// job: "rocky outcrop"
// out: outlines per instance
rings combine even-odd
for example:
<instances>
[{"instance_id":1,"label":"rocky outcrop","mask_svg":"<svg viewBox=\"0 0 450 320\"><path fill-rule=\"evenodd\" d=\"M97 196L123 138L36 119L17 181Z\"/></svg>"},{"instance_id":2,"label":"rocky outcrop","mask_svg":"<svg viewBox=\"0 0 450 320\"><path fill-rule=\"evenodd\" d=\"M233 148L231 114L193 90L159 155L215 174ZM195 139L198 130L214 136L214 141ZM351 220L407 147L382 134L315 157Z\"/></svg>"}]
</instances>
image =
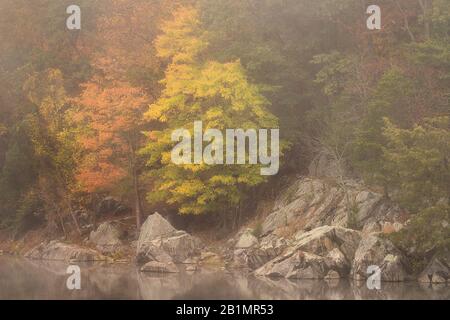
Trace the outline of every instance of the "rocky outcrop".
<instances>
[{"instance_id":1,"label":"rocky outcrop","mask_svg":"<svg viewBox=\"0 0 450 320\"><path fill-rule=\"evenodd\" d=\"M300 250L291 250L291 251L283 255L272 260L254 272L256 276L278 277L282 277L290 279L322 279L327 275L330 270L327 263L327 259L314 254L305 252Z\"/></svg>"},{"instance_id":2,"label":"rocky outcrop","mask_svg":"<svg viewBox=\"0 0 450 320\"><path fill-rule=\"evenodd\" d=\"M94 250L80 247L75 245L67 244L60 242L56 241L52 241L48 243L42 243L24 255L29 259L42 260L65 261L82 262L103 261L107 258L98 252Z\"/></svg>"},{"instance_id":3,"label":"rocky outcrop","mask_svg":"<svg viewBox=\"0 0 450 320\"><path fill-rule=\"evenodd\" d=\"M336 249L334 252L342 254L347 261L352 261L356 250L361 239L360 232L353 230L340 227L330 226L323 226L307 232L299 232L295 237L296 248L304 251L313 253L322 256L324 256Z\"/></svg>"},{"instance_id":4,"label":"rocky outcrop","mask_svg":"<svg viewBox=\"0 0 450 320\"><path fill-rule=\"evenodd\" d=\"M290 244L289 248L284 253L270 261L257 270L255 274L260 276L283 277L297 279L313 279L336 278L348 276L350 269L350 264L353 259L361 237L359 231L332 226L323 226L307 232L300 232Z\"/></svg>"},{"instance_id":5,"label":"rocky outcrop","mask_svg":"<svg viewBox=\"0 0 450 320\"><path fill-rule=\"evenodd\" d=\"M247 248L236 248L234 252L234 265L242 265L255 270L255 275L274 276L294 278L333 279L343 277L349 277L360 280L368 277L367 268L374 265L380 267L383 281L402 281L410 278L405 267L405 259L401 252L395 248L393 244L381 235L401 230L409 217L405 212L378 193L367 189L359 182L349 179L343 179L343 172L329 160L322 157L315 160L310 169L312 177L299 177L280 193L274 203L272 212L262 222L262 238L257 242L249 237L248 232L241 235L237 244L242 239ZM278 249L264 247L265 239L269 239L272 244L283 238L284 245Z\"/></svg>"},{"instance_id":6,"label":"rocky outcrop","mask_svg":"<svg viewBox=\"0 0 450 320\"><path fill-rule=\"evenodd\" d=\"M295 230L310 230L324 225L345 227L361 230L365 233L381 232L386 222L395 225L397 229L401 228L408 217L403 211L379 194L368 190L361 184L353 180L346 180L339 183L317 178L299 178L281 193L275 202L273 211L263 222L263 234L268 234L284 228L295 227Z\"/></svg>"},{"instance_id":7,"label":"rocky outcrop","mask_svg":"<svg viewBox=\"0 0 450 320\"><path fill-rule=\"evenodd\" d=\"M118 250L123 244L121 240L122 234L119 228L110 222L105 222L98 227L96 231L92 231L89 238L89 242L95 245L98 250L104 254L112 253Z\"/></svg>"},{"instance_id":8,"label":"rocky outcrop","mask_svg":"<svg viewBox=\"0 0 450 320\"><path fill-rule=\"evenodd\" d=\"M375 235L371 235L362 239L356 252L352 267L351 275L356 280L362 280L368 277L367 271L369 266L378 266L381 270L381 281L391 281L389 282L403 281L407 279L407 273L404 267L404 258L402 255L389 240L381 238Z\"/></svg>"},{"instance_id":9,"label":"rocky outcrop","mask_svg":"<svg viewBox=\"0 0 450 320\"><path fill-rule=\"evenodd\" d=\"M430 262L423 272L419 275L419 281L423 283L446 283L450 282L450 254L446 254L439 257L434 257Z\"/></svg>"},{"instance_id":10,"label":"rocky outcrop","mask_svg":"<svg viewBox=\"0 0 450 320\"><path fill-rule=\"evenodd\" d=\"M254 270L258 268L279 255L288 247L288 241L281 237L278 237L274 235L269 235L259 241L253 234L252 229L246 229L242 234L238 235L238 240L234 246L235 248L232 254L233 266L237 268L247 268Z\"/></svg>"},{"instance_id":11,"label":"rocky outcrop","mask_svg":"<svg viewBox=\"0 0 450 320\"><path fill-rule=\"evenodd\" d=\"M157 213L149 216L141 228L141 230L137 244L137 250L136 254L138 263L145 263L150 261L154 261L167 263L169 258L176 263L181 263L189 258L199 254L202 244L200 240L184 231L177 230L165 219Z\"/></svg>"}]
</instances>

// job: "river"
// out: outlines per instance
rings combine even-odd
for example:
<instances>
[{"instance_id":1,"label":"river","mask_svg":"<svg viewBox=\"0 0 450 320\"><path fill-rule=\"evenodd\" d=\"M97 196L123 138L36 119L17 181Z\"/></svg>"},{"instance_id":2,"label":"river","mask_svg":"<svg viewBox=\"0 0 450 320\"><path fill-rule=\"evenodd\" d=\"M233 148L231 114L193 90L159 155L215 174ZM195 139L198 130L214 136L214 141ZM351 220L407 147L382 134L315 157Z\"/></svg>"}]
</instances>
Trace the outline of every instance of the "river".
<instances>
[{"instance_id":1,"label":"river","mask_svg":"<svg viewBox=\"0 0 450 320\"><path fill-rule=\"evenodd\" d=\"M415 282L395 283L382 283L381 290L371 290L367 289L365 282L356 282L344 280L336 281L327 281L305 280L292 281L283 279L256 278L250 275L242 273L229 274L222 271L203 270L192 274L184 272L166 275L140 273L134 265L122 265L80 264L81 272L81 290L68 290L65 282L69 276L66 272L68 264L59 262L37 261L32 261L25 259L0 256L0 299L143 299L147 300L158 299L216 299L221 300L244 299L344 299L348 300L355 299L450 299L450 287L443 285L422 285Z\"/></svg>"}]
</instances>

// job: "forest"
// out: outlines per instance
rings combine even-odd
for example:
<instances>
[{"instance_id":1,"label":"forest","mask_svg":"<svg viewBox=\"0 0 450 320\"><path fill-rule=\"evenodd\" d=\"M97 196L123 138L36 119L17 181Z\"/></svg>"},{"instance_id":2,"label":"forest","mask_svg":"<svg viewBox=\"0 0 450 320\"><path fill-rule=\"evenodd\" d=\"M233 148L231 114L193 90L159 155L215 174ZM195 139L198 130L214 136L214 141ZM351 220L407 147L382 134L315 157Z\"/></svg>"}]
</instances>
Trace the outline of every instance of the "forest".
<instances>
[{"instance_id":1,"label":"forest","mask_svg":"<svg viewBox=\"0 0 450 320\"><path fill-rule=\"evenodd\" d=\"M83 220L95 221L98 202L109 196L119 199L138 229L147 215L156 211L214 230L237 230L244 219L288 177L305 173L311 161L320 154L336 162L343 175L359 179L408 211L412 217L407 226L391 236L395 243L406 250L413 247L418 256L450 249L450 0L60 0L0 0L0 229L6 230L18 239L30 230L43 229L47 237L81 237ZM202 121L205 128L280 129L280 168L277 176L260 175L261 165L238 165L174 164L169 157L175 144L171 139L172 131L181 128L191 129L194 121ZM68 30L66 8L74 3L81 8L81 30ZM381 30L369 30L366 24L368 7L375 4L381 7Z\"/></svg>"}]
</instances>

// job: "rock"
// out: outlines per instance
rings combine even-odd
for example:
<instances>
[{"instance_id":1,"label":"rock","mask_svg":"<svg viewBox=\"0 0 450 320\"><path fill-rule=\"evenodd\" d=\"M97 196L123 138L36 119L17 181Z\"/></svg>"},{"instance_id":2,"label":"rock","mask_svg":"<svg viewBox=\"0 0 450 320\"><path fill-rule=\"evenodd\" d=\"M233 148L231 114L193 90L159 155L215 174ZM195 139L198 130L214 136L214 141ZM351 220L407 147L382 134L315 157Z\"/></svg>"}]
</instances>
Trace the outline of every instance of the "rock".
<instances>
[{"instance_id":1,"label":"rock","mask_svg":"<svg viewBox=\"0 0 450 320\"><path fill-rule=\"evenodd\" d=\"M200 258L200 264L203 265L218 266L223 264L223 262L219 255L213 252L202 252Z\"/></svg>"},{"instance_id":2,"label":"rock","mask_svg":"<svg viewBox=\"0 0 450 320\"><path fill-rule=\"evenodd\" d=\"M351 266L350 262L346 259L345 255L337 248L334 248L333 250L328 253L326 257L327 259L328 267L331 269L339 271L338 275L340 274L344 275L348 275L350 271Z\"/></svg>"},{"instance_id":3,"label":"rock","mask_svg":"<svg viewBox=\"0 0 450 320\"><path fill-rule=\"evenodd\" d=\"M379 223L374 221L373 221L366 223L363 228L362 233L366 235L374 233L379 233L382 231Z\"/></svg>"},{"instance_id":4,"label":"rock","mask_svg":"<svg viewBox=\"0 0 450 320\"><path fill-rule=\"evenodd\" d=\"M282 253L288 246L288 241L283 238L279 238L274 236L269 236L264 238L259 246L253 246L249 248L244 249L242 248L234 250L233 255L233 266L240 268L248 268L254 270L262 266L266 263Z\"/></svg>"},{"instance_id":5,"label":"rock","mask_svg":"<svg viewBox=\"0 0 450 320\"><path fill-rule=\"evenodd\" d=\"M136 253L138 261L145 261L145 257L149 255L149 251L155 250L154 247L161 249L166 254L173 258L174 262L181 263L190 257L197 255L202 245L200 240L183 231L176 230L170 223L157 213L155 213L147 218L141 229L137 245ZM155 256L151 252L150 256Z\"/></svg>"},{"instance_id":6,"label":"rock","mask_svg":"<svg viewBox=\"0 0 450 320\"><path fill-rule=\"evenodd\" d=\"M67 244L56 241L52 241L48 243L43 243L29 251L29 252L25 254L25 257L32 259L39 260L45 260L82 262L101 261L105 261L106 257L101 255L100 253L92 249L82 248L75 245Z\"/></svg>"},{"instance_id":7,"label":"rock","mask_svg":"<svg viewBox=\"0 0 450 320\"><path fill-rule=\"evenodd\" d=\"M340 177L346 174L342 166L339 165L338 161L335 160L330 156L324 153L321 153L315 157L311 163L308 168L309 174L310 176L319 177L334 177L332 178Z\"/></svg>"},{"instance_id":8,"label":"rock","mask_svg":"<svg viewBox=\"0 0 450 320\"><path fill-rule=\"evenodd\" d=\"M140 270L140 271L144 272L163 273L179 273L179 271L175 264L171 262L166 263L155 261L151 261L142 266Z\"/></svg>"},{"instance_id":9,"label":"rock","mask_svg":"<svg viewBox=\"0 0 450 320\"><path fill-rule=\"evenodd\" d=\"M163 237L154 240L150 243L162 249L173 258L175 262L180 263L184 261L188 258L199 254L200 248L202 244L199 239L183 231L178 231L172 236L163 238Z\"/></svg>"},{"instance_id":10,"label":"rock","mask_svg":"<svg viewBox=\"0 0 450 320\"><path fill-rule=\"evenodd\" d=\"M248 249L236 249L233 254L233 266L240 268L248 268L252 270L256 269L260 267L275 257L266 251L259 248L252 248Z\"/></svg>"},{"instance_id":11,"label":"rock","mask_svg":"<svg viewBox=\"0 0 450 320\"><path fill-rule=\"evenodd\" d=\"M434 257L430 262L423 272L419 275L419 282L428 283L445 283L449 281L450 277L450 255L440 257Z\"/></svg>"},{"instance_id":12,"label":"rock","mask_svg":"<svg viewBox=\"0 0 450 320\"><path fill-rule=\"evenodd\" d=\"M165 252L165 251L158 247L150 243L143 246L142 245L141 249L136 256L136 262L139 264L144 264L148 262L154 261L164 263L169 263L173 262L173 261L172 257Z\"/></svg>"},{"instance_id":13,"label":"rock","mask_svg":"<svg viewBox=\"0 0 450 320\"><path fill-rule=\"evenodd\" d=\"M158 213L153 213L155 214L149 216L141 227L137 247L138 253L143 246L149 243L153 240L159 237L166 237L172 234L177 230L165 219Z\"/></svg>"},{"instance_id":14,"label":"rock","mask_svg":"<svg viewBox=\"0 0 450 320\"><path fill-rule=\"evenodd\" d=\"M100 252L105 253L112 253L118 249L122 246L122 242L120 239L122 234L120 230L110 222L105 222L100 225L96 231L92 231L89 238L89 242L93 243Z\"/></svg>"},{"instance_id":15,"label":"rock","mask_svg":"<svg viewBox=\"0 0 450 320\"><path fill-rule=\"evenodd\" d=\"M252 229L246 229L244 233L240 236L238 241L235 246L235 248L248 248L253 247L258 245L258 240L252 233Z\"/></svg>"},{"instance_id":16,"label":"rock","mask_svg":"<svg viewBox=\"0 0 450 320\"><path fill-rule=\"evenodd\" d=\"M291 279L323 279L328 274L329 270L325 258L319 256L314 254L304 252L300 250L295 250L272 260L254 272L256 276L277 277L283 277Z\"/></svg>"},{"instance_id":17,"label":"rock","mask_svg":"<svg viewBox=\"0 0 450 320\"><path fill-rule=\"evenodd\" d=\"M326 276L325 277L326 280L339 279L340 279L340 277L339 273L333 270L330 270Z\"/></svg>"},{"instance_id":18,"label":"rock","mask_svg":"<svg viewBox=\"0 0 450 320\"><path fill-rule=\"evenodd\" d=\"M383 229L382 227L382 232L385 234L390 234L396 232L396 230L394 226L391 222L384 222Z\"/></svg>"},{"instance_id":19,"label":"rock","mask_svg":"<svg viewBox=\"0 0 450 320\"><path fill-rule=\"evenodd\" d=\"M381 271L381 281L391 281L389 282L403 281L407 279L407 274L402 263L404 259L402 255L389 240L381 238L375 235L370 235L362 239L356 252L352 267L351 275L354 279L359 280L365 279L368 277L367 268L372 265L380 267Z\"/></svg>"},{"instance_id":20,"label":"rock","mask_svg":"<svg viewBox=\"0 0 450 320\"><path fill-rule=\"evenodd\" d=\"M284 228L291 228L297 231L312 229L325 225L367 230L366 224L370 224L371 232L388 222L393 225L394 230L398 230L407 219L408 215L380 194L369 190L361 183L354 180L348 179L333 183L330 179L310 178L300 177L280 192L274 204L272 213L267 216L262 225L262 235L264 236Z\"/></svg>"},{"instance_id":21,"label":"rock","mask_svg":"<svg viewBox=\"0 0 450 320\"><path fill-rule=\"evenodd\" d=\"M323 226L304 233L302 232L296 235L296 243L295 247L300 250L316 254L321 256L325 256L331 251L336 248L342 253L343 253L347 261L352 261L361 238L360 232L353 230L340 227L330 226Z\"/></svg>"}]
</instances>

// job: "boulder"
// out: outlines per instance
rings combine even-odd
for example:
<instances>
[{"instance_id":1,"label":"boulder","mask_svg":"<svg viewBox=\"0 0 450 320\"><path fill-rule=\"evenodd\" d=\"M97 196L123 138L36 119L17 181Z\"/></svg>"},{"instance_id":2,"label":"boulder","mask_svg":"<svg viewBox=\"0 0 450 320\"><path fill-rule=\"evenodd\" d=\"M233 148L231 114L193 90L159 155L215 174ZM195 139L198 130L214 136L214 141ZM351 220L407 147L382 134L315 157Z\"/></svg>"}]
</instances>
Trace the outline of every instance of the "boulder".
<instances>
[{"instance_id":1,"label":"boulder","mask_svg":"<svg viewBox=\"0 0 450 320\"><path fill-rule=\"evenodd\" d=\"M263 250L259 248L252 248L248 249L236 249L233 253L233 265L238 268L248 268L254 270L260 267L275 257L268 252Z\"/></svg>"},{"instance_id":2,"label":"boulder","mask_svg":"<svg viewBox=\"0 0 450 320\"><path fill-rule=\"evenodd\" d=\"M148 262L154 261L164 263L174 262L173 261L172 257L165 252L165 251L158 247L150 243L143 246L142 245L141 249L136 256L136 262L139 264L144 264Z\"/></svg>"},{"instance_id":3,"label":"boulder","mask_svg":"<svg viewBox=\"0 0 450 320\"><path fill-rule=\"evenodd\" d=\"M98 252L94 250L80 247L76 245L62 243L57 241L52 241L48 243L43 243L34 248L24 255L25 257L36 260L45 260L73 262L82 262L103 261L107 258Z\"/></svg>"},{"instance_id":4,"label":"boulder","mask_svg":"<svg viewBox=\"0 0 450 320\"><path fill-rule=\"evenodd\" d=\"M300 250L316 254L316 255L325 256L334 249L338 249L344 256L347 261L352 261L356 250L361 239L360 232L353 230L340 227L330 226L323 226L305 233L303 232L298 233L295 237L296 242L295 247Z\"/></svg>"},{"instance_id":5,"label":"boulder","mask_svg":"<svg viewBox=\"0 0 450 320\"><path fill-rule=\"evenodd\" d=\"M317 255L301 251L302 250L293 250L293 251L278 257L272 260L254 272L256 276L277 277L283 277L291 279L323 279L328 274L330 270L326 262L326 258L321 257Z\"/></svg>"},{"instance_id":6,"label":"boulder","mask_svg":"<svg viewBox=\"0 0 450 320\"><path fill-rule=\"evenodd\" d=\"M253 235L252 230L253 229L246 229L239 238L238 242L236 243L235 248L242 249L244 249L254 247L258 245L258 239Z\"/></svg>"},{"instance_id":7,"label":"boulder","mask_svg":"<svg viewBox=\"0 0 450 320\"><path fill-rule=\"evenodd\" d=\"M177 230L165 219L157 213L149 216L141 228L136 250L137 261L141 263L143 262L152 261L157 256L161 257L157 261L162 259L167 260L166 255L170 256L175 263L180 263L193 256L198 255L202 244L200 240L184 231ZM160 249L157 252L155 248Z\"/></svg>"},{"instance_id":8,"label":"boulder","mask_svg":"<svg viewBox=\"0 0 450 320\"><path fill-rule=\"evenodd\" d=\"M351 275L356 280L360 280L367 279L368 276L367 271L368 267L373 265L378 266L381 270L381 280L394 282L407 280L407 273L404 267L404 257L394 246L389 240L381 238L375 235L370 235L362 239L356 252L352 265Z\"/></svg>"},{"instance_id":9,"label":"boulder","mask_svg":"<svg viewBox=\"0 0 450 320\"><path fill-rule=\"evenodd\" d=\"M118 249L122 246L122 242L120 239L122 235L120 229L110 222L104 222L98 227L96 231L92 231L89 238L89 242L95 245L98 250L103 253L112 253Z\"/></svg>"},{"instance_id":10,"label":"boulder","mask_svg":"<svg viewBox=\"0 0 450 320\"><path fill-rule=\"evenodd\" d=\"M425 269L418 278L419 282L428 283L445 283L449 282L450 276L450 256L448 253L447 256L435 257L432 259Z\"/></svg>"},{"instance_id":11,"label":"boulder","mask_svg":"<svg viewBox=\"0 0 450 320\"><path fill-rule=\"evenodd\" d=\"M338 248L335 248L332 250L326 255L328 266L331 270L332 268L335 273L337 269L339 275L341 275L345 276L349 274L351 266L350 262L349 262L345 256Z\"/></svg>"},{"instance_id":12,"label":"boulder","mask_svg":"<svg viewBox=\"0 0 450 320\"><path fill-rule=\"evenodd\" d=\"M138 253L142 248L142 247L146 245L156 238L161 237L166 237L172 234L177 230L165 219L158 213L153 213L155 214L149 216L141 227L137 247Z\"/></svg>"},{"instance_id":13,"label":"boulder","mask_svg":"<svg viewBox=\"0 0 450 320\"><path fill-rule=\"evenodd\" d=\"M179 271L175 264L172 262L167 262L167 263L155 261L150 261L141 267L140 271L143 272L164 273L179 273Z\"/></svg>"},{"instance_id":14,"label":"boulder","mask_svg":"<svg viewBox=\"0 0 450 320\"><path fill-rule=\"evenodd\" d=\"M254 246L247 248L241 248L234 250L233 255L233 266L240 268L248 268L254 270L262 266L269 261L281 254L288 246L288 241L283 238L279 238L274 235L263 238L261 242L258 246Z\"/></svg>"},{"instance_id":15,"label":"boulder","mask_svg":"<svg viewBox=\"0 0 450 320\"><path fill-rule=\"evenodd\" d=\"M160 248L173 258L175 262L180 263L184 261L188 258L199 254L202 243L199 239L183 231L177 231L171 236L157 238L150 243L155 246Z\"/></svg>"}]
</instances>

